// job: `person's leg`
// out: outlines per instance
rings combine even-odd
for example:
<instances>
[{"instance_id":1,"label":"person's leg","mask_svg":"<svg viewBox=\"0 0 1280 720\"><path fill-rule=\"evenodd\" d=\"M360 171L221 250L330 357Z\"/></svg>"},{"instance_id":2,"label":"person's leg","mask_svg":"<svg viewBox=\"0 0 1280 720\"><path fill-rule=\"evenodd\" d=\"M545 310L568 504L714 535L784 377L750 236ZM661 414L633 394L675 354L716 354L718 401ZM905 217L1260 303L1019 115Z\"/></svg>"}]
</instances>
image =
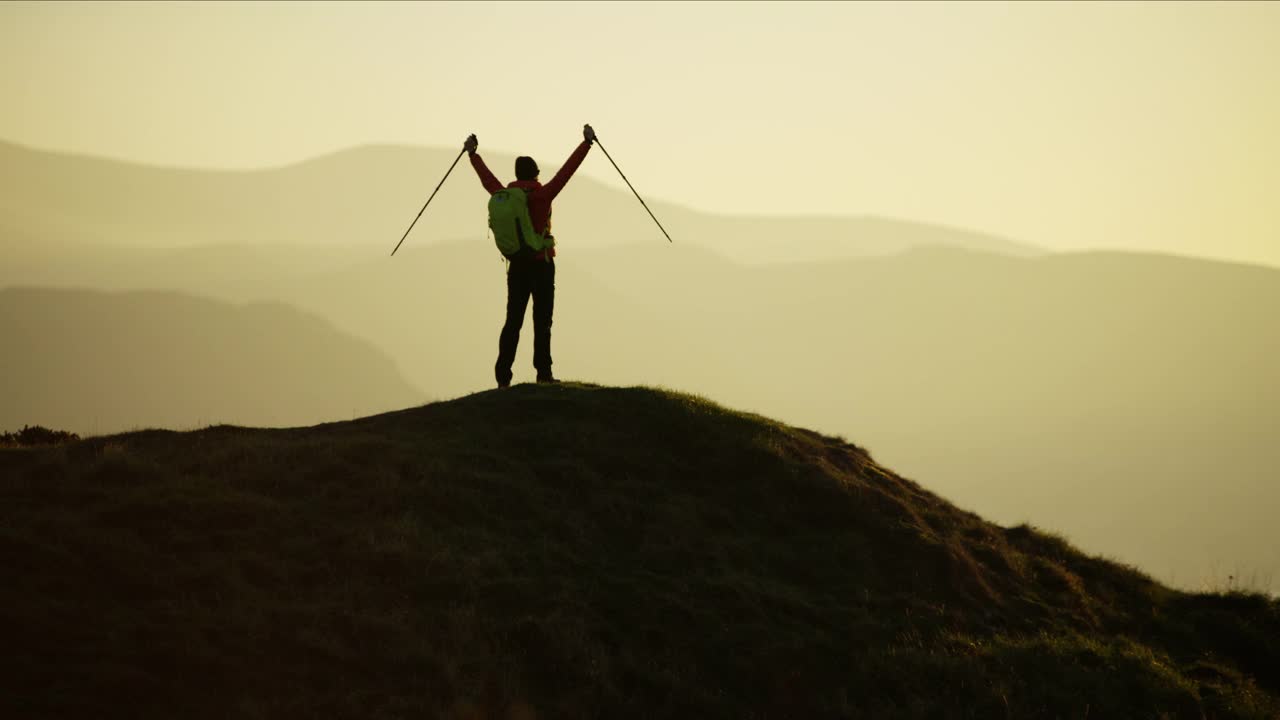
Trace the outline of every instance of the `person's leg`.
<instances>
[{"instance_id":1,"label":"person's leg","mask_svg":"<svg viewBox=\"0 0 1280 720\"><path fill-rule=\"evenodd\" d=\"M554 261L534 262L536 268L533 273L532 284L534 335L534 356L533 360L538 380L552 379L551 331L554 305L555 281L555 268Z\"/></svg>"},{"instance_id":2,"label":"person's leg","mask_svg":"<svg viewBox=\"0 0 1280 720\"><path fill-rule=\"evenodd\" d=\"M509 265L507 275L507 295L506 316L499 340L499 351L495 367L495 379L500 387L508 386L512 378L512 370L522 326L531 291L530 275L527 263L516 261Z\"/></svg>"}]
</instances>

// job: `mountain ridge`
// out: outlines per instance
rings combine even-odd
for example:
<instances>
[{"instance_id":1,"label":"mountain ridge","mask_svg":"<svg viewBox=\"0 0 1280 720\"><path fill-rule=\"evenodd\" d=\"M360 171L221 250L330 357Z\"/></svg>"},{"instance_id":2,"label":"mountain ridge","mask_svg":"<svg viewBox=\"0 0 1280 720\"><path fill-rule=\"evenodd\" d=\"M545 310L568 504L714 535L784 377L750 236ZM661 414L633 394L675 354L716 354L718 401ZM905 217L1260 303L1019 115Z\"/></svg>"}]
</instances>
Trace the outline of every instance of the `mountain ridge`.
<instances>
[{"instance_id":1,"label":"mountain ridge","mask_svg":"<svg viewBox=\"0 0 1280 720\"><path fill-rule=\"evenodd\" d=\"M433 147L398 145L361 145L276 167L235 170L170 167L75 153L50 152L0 141L0 155L11 155L0 167L0 177L18 193L6 203L12 216L48 235L78 234L119 245L122 241L103 229L114 226L146 244L279 241L282 236L305 243L364 243L374 237L398 236L454 157L454 151ZM799 248L817 258L890 252L921 242L956 243L996 252L1035 253L1040 249L997 236L938 224L896 220L873 215L782 215L748 216L702 211L664 199L647 189L650 204L666 224L683 232L682 241L700 244L759 262L771 260L778 237L809 234L809 243ZM602 239L608 244L651 238L655 231L629 192L586 176L577 178L558 202L557 233ZM484 234L483 193L467 167L458 167L415 236L418 242ZM503 178L515 155L494 152L487 159ZM223 223L232 237L220 236L216 224ZM459 208L460 201L473 206L468 213ZM240 222L237 213L245 213L251 222ZM317 212L327 220L308 221ZM147 222L167 228L158 233ZM727 246L720 237L734 237Z\"/></svg>"},{"instance_id":2,"label":"mountain ridge","mask_svg":"<svg viewBox=\"0 0 1280 720\"><path fill-rule=\"evenodd\" d=\"M271 425L348 416L357 408L368 412L423 398L383 352L316 315L275 300L235 304L164 290L109 291L59 288L0 287L0 356L6 371L0 382L0 427L40 424L85 434L147 425L188 426L231 417Z\"/></svg>"}]
</instances>

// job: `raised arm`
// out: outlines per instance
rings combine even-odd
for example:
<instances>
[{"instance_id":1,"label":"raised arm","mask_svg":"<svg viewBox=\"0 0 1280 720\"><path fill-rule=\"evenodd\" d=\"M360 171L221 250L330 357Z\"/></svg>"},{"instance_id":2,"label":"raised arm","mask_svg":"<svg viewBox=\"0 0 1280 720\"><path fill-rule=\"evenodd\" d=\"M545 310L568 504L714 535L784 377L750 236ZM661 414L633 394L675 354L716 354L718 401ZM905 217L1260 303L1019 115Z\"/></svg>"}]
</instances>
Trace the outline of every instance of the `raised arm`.
<instances>
[{"instance_id":1,"label":"raised arm","mask_svg":"<svg viewBox=\"0 0 1280 720\"><path fill-rule=\"evenodd\" d=\"M543 186L542 191L554 199L563 188L570 178L582 163L594 140L595 136L593 131L589 125L584 125L584 141L577 147L551 180Z\"/></svg>"},{"instance_id":2,"label":"raised arm","mask_svg":"<svg viewBox=\"0 0 1280 720\"><path fill-rule=\"evenodd\" d=\"M486 166L483 160L477 153L478 143L477 137L473 134L468 137L464 146L468 153L470 162L485 190L492 194L502 189L503 185Z\"/></svg>"}]
</instances>

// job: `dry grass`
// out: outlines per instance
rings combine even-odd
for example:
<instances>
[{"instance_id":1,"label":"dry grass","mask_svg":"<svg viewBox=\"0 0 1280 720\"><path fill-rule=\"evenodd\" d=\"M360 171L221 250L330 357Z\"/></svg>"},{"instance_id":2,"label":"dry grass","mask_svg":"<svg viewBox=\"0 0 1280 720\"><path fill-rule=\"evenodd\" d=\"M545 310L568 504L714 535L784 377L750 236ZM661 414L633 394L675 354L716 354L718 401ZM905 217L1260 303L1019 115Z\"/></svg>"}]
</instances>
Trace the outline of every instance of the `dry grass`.
<instances>
[{"instance_id":1,"label":"dry grass","mask_svg":"<svg viewBox=\"0 0 1280 720\"><path fill-rule=\"evenodd\" d=\"M1164 588L1134 570L1077 552L1064 540L1027 527L995 527L881 467L864 451L845 442L668 392L567 385L518 387L346 423L285 431L218 427L187 433L147 431L41 449L0 451L0 561L15 581L0 585L0 626L7 630L0 714L13 717L486 718L685 717L784 718L847 717L1275 717L1280 711L1280 613L1276 602L1248 594L1189 595Z\"/></svg>"}]
</instances>

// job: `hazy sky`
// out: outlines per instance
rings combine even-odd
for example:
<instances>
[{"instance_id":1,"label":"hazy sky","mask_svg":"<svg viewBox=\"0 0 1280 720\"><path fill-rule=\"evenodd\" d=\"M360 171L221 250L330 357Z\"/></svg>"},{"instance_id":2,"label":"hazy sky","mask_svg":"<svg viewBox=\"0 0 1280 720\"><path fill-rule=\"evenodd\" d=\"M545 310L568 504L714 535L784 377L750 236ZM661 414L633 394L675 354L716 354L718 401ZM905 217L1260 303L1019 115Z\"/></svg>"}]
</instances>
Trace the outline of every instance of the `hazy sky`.
<instances>
[{"instance_id":1,"label":"hazy sky","mask_svg":"<svg viewBox=\"0 0 1280 720\"><path fill-rule=\"evenodd\" d=\"M988 4L534 3L326 4L0 3L0 138L42 148L69 150L171 165L246 167L282 164L353 145L384 142L456 146L473 130L484 147L534 154L545 167L556 167L576 143L582 122L592 122L604 143L643 193L710 211L761 214L874 214L962 226L1062 249L1118 246L1280 264L1280 3ZM619 185L613 169L602 157L589 159L582 172Z\"/></svg>"}]
</instances>

